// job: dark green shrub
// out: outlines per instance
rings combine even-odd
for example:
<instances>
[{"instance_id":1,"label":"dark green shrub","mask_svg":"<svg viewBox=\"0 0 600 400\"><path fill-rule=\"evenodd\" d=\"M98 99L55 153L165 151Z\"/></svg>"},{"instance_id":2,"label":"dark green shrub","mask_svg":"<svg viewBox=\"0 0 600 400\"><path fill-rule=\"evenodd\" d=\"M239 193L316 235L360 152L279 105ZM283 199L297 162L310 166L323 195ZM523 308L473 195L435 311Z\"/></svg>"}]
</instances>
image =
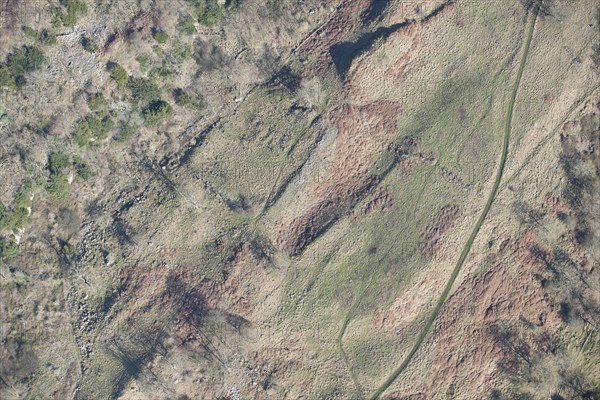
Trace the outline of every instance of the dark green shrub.
<instances>
[{"instance_id":1,"label":"dark green shrub","mask_svg":"<svg viewBox=\"0 0 600 400\"><path fill-rule=\"evenodd\" d=\"M47 191L54 197L59 200L66 200L69 196L71 189L68 179L67 174L61 173L51 177L50 181L47 187Z\"/></svg>"},{"instance_id":2,"label":"dark green shrub","mask_svg":"<svg viewBox=\"0 0 600 400\"><path fill-rule=\"evenodd\" d=\"M92 170L87 163L83 162L85 161L79 157L75 157L73 163L74 166L76 170L78 176L83 179L86 180L93 176L94 176L94 174Z\"/></svg>"},{"instance_id":3,"label":"dark green shrub","mask_svg":"<svg viewBox=\"0 0 600 400\"><path fill-rule=\"evenodd\" d=\"M18 245L15 240L12 239L0 238L0 259L8 259L13 258L18 255Z\"/></svg>"},{"instance_id":4,"label":"dark green shrub","mask_svg":"<svg viewBox=\"0 0 600 400\"><path fill-rule=\"evenodd\" d=\"M226 0L225 3L225 8L229 10L235 10L239 8L243 0Z\"/></svg>"},{"instance_id":5,"label":"dark green shrub","mask_svg":"<svg viewBox=\"0 0 600 400\"><path fill-rule=\"evenodd\" d=\"M170 104L162 100L154 100L142 113L142 115L146 124L146 125L153 126L160 124L163 121L170 118L172 116L173 110Z\"/></svg>"},{"instance_id":6,"label":"dark green shrub","mask_svg":"<svg viewBox=\"0 0 600 400\"><path fill-rule=\"evenodd\" d=\"M17 85L16 78L12 73L8 67L8 66L4 65L0 65L0 87L7 87L11 89L16 90L17 89Z\"/></svg>"},{"instance_id":7,"label":"dark green shrub","mask_svg":"<svg viewBox=\"0 0 600 400\"><path fill-rule=\"evenodd\" d=\"M181 88L177 88L173 90L173 95L175 99L176 104L180 106L187 106L192 105L193 101L192 97L186 92Z\"/></svg>"},{"instance_id":8,"label":"dark green shrub","mask_svg":"<svg viewBox=\"0 0 600 400\"><path fill-rule=\"evenodd\" d=\"M198 17L198 22L203 25L208 26L213 26L220 20L222 16L222 12L217 0L192 0L196 13Z\"/></svg>"},{"instance_id":9,"label":"dark green shrub","mask_svg":"<svg viewBox=\"0 0 600 400\"><path fill-rule=\"evenodd\" d=\"M84 36L81 39L81 43L83 48L87 51L91 53L95 53L99 50L99 46L91 39Z\"/></svg>"},{"instance_id":10,"label":"dark green shrub","mask_svg":"<svg viewBox=\"0 0 600 400\"><path fill-rule=\"evenodd\" d=\"M161 91L156 84L149 79L145 78L137 78L131 77L129 80L127 85L131 93L132 98L138 105L142 107L148 104L152 101L160 98L161 94Z\"/></svg>"},{"instance_id":11,"label":"dark green shrub","mask_svg":"<svg viewBox=\"0 0 600 400\"><path fill-rule=\"evenodd\" d=\"M35 47L29 46L24 46L8 56L7 63L8 67L13 75L24 75L25 73L37 70L45 63L45 58L42 52Z\"/></svg>"},{"instance_id":12,"label":"dark green shrub","mask_svg":"<svg viewBox=\"0 0 600 400\"><path fill-rule=\"evenodd\" d=\"M118 87L121 88L125 87L127 85L129 78L127 71L121 66L115 63L109 63L109 68L111 71L111 78L114 79Z\"/></svg>"},{"instance_id":13,"label":"dark green shrub","mask_svg":"<svg viewBox=\"0 0 600 400\"><path fill-rule=\"evenodd\" d=\"M39 37L39 42L44 45L53 45L57 43L56 35L55 35L51 33L46 29L44 29L40 32Z\"/></svg>"},{"instance_id":14,"label":"dark green shrub","mask_svg":"<svg viewBox=\"0 0 600 400\"><path fill-rule=\"evenodd\" d=\"M117 142L121 143L125 143L127 142L134 136L139 132L139 128L137 125L130 123L126 123L124 124L123 124L120 131L114 138Z\"/></svg>"},{"instance_id":15,"label":"dark green shrub","mask_svg":"<svg viewBox=\"0 0 600 400\"><path fill-rule=\"evenodd\" d=\"M107 106L107 102L102 92L98 92L89 95L87 101L88 105L90 109L95 111L104 110Z\"/></svg>"},{"instance_id":16,"label":"dark green shrub","mask_svg":"<svg viewBox=\"0 0 600 400\"><path fill-rule=\"evenodd\" d=\"M166 43L169 37L167 33L161 30L154 28L152 30L152 35L155 40L160 44L162 44Z\"/></svg>"},{"instance_id":17,"label":"dark green shrub","mask_svg":"<svg viewBox=\"0 0 600 400\"><path fill-rule=\"evenodd\" d=\"M52 25L56 27L60 26L61 24L65 26L72 26L76 24L79 19L87 14L87 5L85 0L59 0L60 6L51 8L52 20Z\"/></svg>"},{"instance_id":18,"label":"dark green shrub","mask_svg":"<svg viewBox=\"0 0 600 400\"><path fill-rule=\"evenodd\" d=\"M70 165L69 156L59 150L58 152L52 152L49 157L49 169L52 174L57 174Z\"/></svg>"},{"instance_id":19,"label":"dark green shrub","mask_svg":"<svg viewBox=\"0 0 600 400\"><path fill-rule=\"evenodd\" d=\"M193 17L189 15L186 15L181 21L180 25L179 26L179 30L188 35L192 35L196 33L197 33Z\"/></svg>"},{"instance_id":20,"label":"dark green shrub","mask_svg":"<svg viewBox=\"0 0 600 400\"><path fill-rule=\"evenodd\" d=\"M113 127L113 122L109 116L100 117L89 115L78 122L74 135L74 139L81 147L90 144L98 144L99 141L106 138Z\"/></svg>"},{"instance_id":21,"label":"dark green shrub","mask_svg":"<svg viewBox=\"0 0 600 400\"><path fill-rule=\"evenodd\" d=\"M15 77L15 80L17 88L21 88L24 87L27 82L26 78L22 75L19 75Z\"/></svg>"},{"instance_id":22,"label":"dark green shrub","mask_svg":"<svg viewBox=\"0 0 600 400\"><path fill-rule=\"evenodd\" d=\"M8 56L5 64L0 66L0 86L15 89L22 87L26 82L24 74L39 69L45 62L45 58L42 52L35 47L29 46L24 46Z\"/></svg>"}]
</instances>

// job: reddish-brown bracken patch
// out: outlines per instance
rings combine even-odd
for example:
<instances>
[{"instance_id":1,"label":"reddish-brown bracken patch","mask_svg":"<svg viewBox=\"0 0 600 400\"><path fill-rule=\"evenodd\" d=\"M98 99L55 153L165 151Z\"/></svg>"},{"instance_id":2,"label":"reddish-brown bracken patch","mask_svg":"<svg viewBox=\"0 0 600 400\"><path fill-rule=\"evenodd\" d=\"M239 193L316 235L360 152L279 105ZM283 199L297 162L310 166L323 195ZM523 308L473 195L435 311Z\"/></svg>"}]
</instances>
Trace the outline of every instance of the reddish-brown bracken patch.
<instances>
[{"instance_id":1,"label":"reddish-brown bracken patch","mask_svg":"<svg viewBox=\"0 0 600 400\"><path fill-rule=\"evenodd\" d=\"M431 366L423 376L408 389L395 395L408 395L422 392L436 393L459 381L464 382L460 376L469 376L466 391L476 390L478 394L489 392L499 377L498 363L505 356L498 341L501 327L508 327L513 334L518 336L525 346L534 353L546 345L548 336L560 323L559 316L539 279L539 275L546 273L546 257L551 258L551 251L538 243L538 239L532 232L526 231L515 239L505 239L500 249L489 260L493 265L487 272L468 275L460 284L445 306L434 331L435 337L427 349L427 364Z\"/></svg>"},{"instance_id":2,"label":"reddish-brown bracken patch","mask_svg":"<svg viewBox=\"0 0 600 400\"><path fill-rule=\"evenodd\" d=\"M389 188L381 188L373 194L371 200L364 206L363 211L366 215L376 210L385 211L391 209L394 205L392 195Z\"/></svg>"},{"instance_id":3,"label":"reddish-brown bracken patch","mask_svg":"<svg viewBox=\"0 0 600 400\"><path fill-rule=\"evenodd\" d=\"M393 38L400 35L409 37L411 41L410 47L403 56L400 57L385 73L385 75L397 80L401 81L405 80L409 72L410 62L414 52L416 52L421 43L422 32L421 32L421 23L414 23L401 30L392 35Z\"/></svg>"},{"instance_id":4,"label":"reddish-brown bracken patch","mask_svg":"<svg viewBox=\"0 0 600 400\"><path fill-rule=\"evenodd\" d=\"M423 235L424 248L423 249L423 255L428 259L435 257L440 249L440 241L443 235L450 229L456 225L458 219L462 217L462 210L456 205L446 205L438 211L430 225L427 226Z\"/></svg>"},{"instance_id":5,"label":"reddish-brown bracken patch","mask_svg":"<svg viewBox=\"0 0 600 400\"><path fill-rule=\"evenodd\" d=\"M339 218L350 213L356 204L375 188L379 181L375 176L369 175L369 169L373 164L378 154L382 152L396 132L398 116L401 110L398 103L383 101L363 106L345 105L334 111L330 117L338 130L333 158L330 169L327 173L330 178L318 186L313 192L306 194L307 198L303 203L308 205L301 214L291 218L288 222L282 222L277 241L281 248L291 255L299 255L319 235Z\"/></svg>"}]
</instances>

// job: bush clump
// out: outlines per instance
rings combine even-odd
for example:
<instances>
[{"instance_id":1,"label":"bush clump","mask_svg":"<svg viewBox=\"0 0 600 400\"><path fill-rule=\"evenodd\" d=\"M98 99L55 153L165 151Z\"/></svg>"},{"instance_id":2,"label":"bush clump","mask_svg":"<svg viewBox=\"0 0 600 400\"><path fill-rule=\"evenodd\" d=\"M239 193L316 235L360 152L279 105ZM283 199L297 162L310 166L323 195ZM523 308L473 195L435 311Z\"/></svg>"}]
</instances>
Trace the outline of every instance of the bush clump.
<instances>
[{"instance_id":1,"label":"bush clump","mask_svg":"<svg viewBox=\"0 0 600 400\"><path fill-rule=\"evenodd\" d=\"M29 208L32 207L32 188L30 182L25 182L17 193L14 200L14 210L9 210L0 202L0 229L2 230L6 229L12 231L26 227L30 223L29 212Z\"/></svg>"},{"instance_id":2,"label":"bush clump","mask_svg":"<svg viewBox=\"0 0 600 400\"><path fill-rule=\"evenodd\" d=\"M71 189L71 187L68 181L68 175L65 173L60 173L55 175L51 176L50 181L46 189L52 196L59 200L63 201L68 199Z\"/></svg>"},{"instance_id":3,"label":"bush clump","mask_svg":"<svg viewBox=\"0 0 600 400\"><path fill-rule=\"evenodd\" d=\"M30 189L31 188L23 188L22 190L18 192L15 198L15 208L25 210L29 209L32 205L32 193Z\"/></svg>"},{"instance_id":4,"label":"bush clump","mask_svg":"<svg viewBox=\"0 0 600 400\"><path fill-rule=\"evenodd\" d=\"M70 161L68 155L61 151L59 151L50 153L49 158L49 169L51 174L58 174L63 170L70 165Z\"/></svg>"},{"instance_id":5,"label":"bush clump","mask_svg":"<svg viewBox=\"0 0 600 400\"><path fill-rule=\"evenodd\" d=\"M63 244L63 249L64 253L67 257L71 257L76 254L76 249L73 245L66 243Z\"/></svg>"},{"instance_id":6,"label":"bush clump","mask_svg":"<svg viewBox=\"0 0 600 400\"><path fill-rule=\"evenodd\" d=\"M177 42L179 43L174 44L171 52L171 56L175 59L176 62L180 63L192 58L192 51L189 45L186 44L181 42Z\"/></svg>"},{"instance_id":7,"label":"bush clump","mask_svg":"<svg viewBox=\"0 0 600 400\"><path fill-rule=\"evenodd\" d=\"M55 34L53 34L46 29L44 29L40 32L38 40L42 45L51 46L49 45L54 45L57 43L57 39Z\"/></svg>"},{"instance_id":8,"label":"bush clump","mask_svg":"<svg viewBox=\"0 0 600 400\"><path fill-rule=\"evenodd\" d=\"M50 178L48 183L46 189L52 196L60 200L66 200L70 194L71 186L68 181L68 177L74 167L78 177L85 180L94 175L93 171L85 161L81 157L77 156L71 157L62 151L51 152L48 158L48 169L50 173Z\"/></svg>"},{"instance_id":9,"label":"bush clump","mask_svg":"<svg viewBox=\"0 0 600 400\"><path fill-rule=\"evenodd\" d=\"M99 49L99 47L97 43L96 43L91 39L87 37L83 36L81 39L81 44L84 49L90 53L96 53Z\"/></svg>"},{"instance_id":10,"label":"bush clump","mask_svg":"<svg viewBox=\"0 0 600 400\"><path fill-rule=\"evenodd\" d=\"M95 175L94 174L94 173L88 164L84 162L84 160L79 157L74 157L73 163L73 167L74 166L78 176L83 179L86 180Z\"/></svg>"},{"instance_id":11,"label":"bush clump","mask_svg":"<svg viewBox=\"0 0 600 400\"><path fill-rule=\"evenodd\" d=\"M139 132L139 127L138 125L128 122L122 125L120 130L118 134L113 138L119 143L126 143Z\"/></svg>"},{"instance_id":12,"label":"bush clump","mask_svg":"<svg viewBox=\"0 0 600 400\"><path fill-rule=\"evenodd\" d=\"M175 99L176 104L180 106L189 106L193 105L193 97L181 88L177 88L173 90L173 95Z\"/></svg>"},{"instance_id":13,"label":"bush clump","mask_svg":"<svg viewBox=\"0 0 600 400\"><path fill-rule=\"evenodd\" d=\"M52 24L55 28L61 25L68 27L75 25L79 19L87 14L87 5L85 0L59 0L59 6L54 7L51 9L52 19Z\"/></svg>"},{"instance_id":14,"label":"bush clump","mask_svg":"<svg viewBox=\"0 0 600 400\"><path fill-rule=\"evenodd\" d=\"M188 0L193 6L197 15L197 19L200 24L209 27L213 26L220 20L222 16L222 12L217 0Z\"/></svg>"},{"instance_id":15,"label":"bush clump","mask_svg":"<svg viewBox=\"0 0 600 400\"><path fill-rule=\"evenodd\" d=\"M45 63L45 58L43 52L38 49L38 48L30 46L25 46L8 56L7 61L8 67L13 74L20 75L37 70Z\"/></svg>"},{"instance_id":16,"label":"bush clump","mask_svg":"<svg viewBox=\"0 0 600 400\"><path fill-rule=\"evenodd\" d=\"M24 33L27 38L32 39L37 41L39 37L39 32L32 28L27 26L23 26L22 29Z\"/></svg>"},{"instance_id":17,"label":"bush clump","mask_svg":"<svg viewBox=\"0 0 600 400\"><path fill-rule=\"evenodd\" d=\"M149 104L147 108L143 110L142 115L144 119L146 125L150 126L154 126L159 124L163 121L168 119L172 116L173 112L171 105L166 102L162 100L156 100Z\"/></svg>"},{"instance_id":18,"label":"bush clump","mask_svg":"<svg viewBox=\"0 0 600 400\"><path fill-rule=\"evenodd\" d=\"M0 236L0 259L10 259L16 257L18 254L18 245L14 239L7 239Z\"/></svg>"},{"instance_id":19,"label":"bush clump","mask_svg":"<svg viewBox=\"0 0 600 400\"><path fill-rule=\"evenodd\" d=\"M101 92L96 92L98 93L93 93L89 95L87 100L88 106L91 110L96 111L98 111L105 110L107 106L107 101L103 93Z\"/></svg>"},{"instance_id":20,"label":"bush clump","mask_svg":"<svg viewBox=\"0 0 600 400\"><path fill-rule=\"evenodd\" d=\"M89 144L96 144L103 139L105 139L110 131L113 127L113 122L109 115L102 116L88 115L80 120L77 124L74 135L75 141L81 146L85 146Z\"/></svg>"},{"instance_id":21,"label":"bush clump","mask_svg":"<svg viewBox=\"0 0 600 400\"><path fill-rule=\"evenodd\" d=\"M186 15L181 21L179 26L179 30L185 34L188 35L192 35L196 33L197 33L197 31L195 25L194 19L191 15Z\"/></svg>"},{"instance_id":22,"label":"bush clump","mask_svg":"<svg viewBox=\"0 0 600 400\"><path fill-rule=\"evenodd\" d=\"M114 63L109 63L108 67L111 72L111 78L114 79L117 85L120 89L126 87L129 79L127 71L123 67L118 64Z\"/></svg>"},{"instance_id":23,"label":"bush clump","mask_svg":"<svg viewBox=\"0 0 600 400\"><path fill-rule=\"evenodd\" d=\"M32 46L24 46L8 56L6 63L0 66L0 86L10 88L14 90L24 86L26 82L24 74L40 69L45 62L44 53L37 48Z\"/></svg>"},{"instance_id":24,"label":"bush clump","mask_svg":"<svg viewBox=\"0 0 600 400\"><path fill-rule=\"evenodd\" d=\"M140 107L144 107L154 100L159 99L161 95L161 91L159 87L153 82L149 79L145 78L137 78L131 77L128 81L127 87L129 88L132 98Z\"/></svg>"},{"instance_id":25,"label":"bush clump","mask_svg":"<svg viewBox=\"0 0 600 400\"><path fill-rule=\"evenodd\" d=\"M23 31L26 37L30 39L38 42L44 45L53 45L57 43L56 35L53 34L46 29L39 31L27 26L23 26Z\"/></svg>"},{"instance_id":26,"label":"bush clump","mask_svg":"<svg viewBox=\"0 0 600 400\"><path fill-rule=\"evenodd\" d=\"M165 44L167 41L169 37L167 33L161 30L154 28L152 30L152 37L160 44Z\"/></svg>"},{"instance_id":27,"label":"bush clump","mask_svg":"<svg viewBox=\"0 0 600 400\"><path fill-rule=\"evenodd\" d=\"M7 87L14 90L18 88L16 80L16 78L12 73L8 67L8 66L4 65L0 65L0 87Z\"/></svg>"},{"instance_id":28,"label":"bush clump","mask_svg":"<svg viewBox=\"0 0 600 400\"><path fill-rule=\"evenodd\" d=\"M159 80L166 78L173 75L174 72L171 70L165 62L162 62L164 63L160 66L150 71L150 76L152 79Z\"/></svg>"},{"instance_id":29,"label":"bush clump","mask_svg":"<svg viewBox=\"0 0 600 400\"><path fill-rule=\"evenodd\" d=\"M140 71L144 74L149 70L151 62L150 57L149 55L145 54L141 54L135 58L138 63L139 63L140 67Z\"/></svg>"}]
</instances>

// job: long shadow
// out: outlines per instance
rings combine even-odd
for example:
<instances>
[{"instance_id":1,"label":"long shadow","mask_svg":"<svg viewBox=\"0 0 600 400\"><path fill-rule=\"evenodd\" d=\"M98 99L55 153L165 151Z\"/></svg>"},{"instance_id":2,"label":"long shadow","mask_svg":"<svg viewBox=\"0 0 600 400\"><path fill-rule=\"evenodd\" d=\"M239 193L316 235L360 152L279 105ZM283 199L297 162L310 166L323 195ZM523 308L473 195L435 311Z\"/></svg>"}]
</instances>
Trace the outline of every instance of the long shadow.
<instances>
[{"instance_id":1,"label":"long shadow","mask_svg":"<svg viewBox=\"0 0 600 400\"><path fill-rule=\"evenodd\" d=\"M372 0L371 4L365 13L362 18L365 23L370 23L381 17L381 16L389 4L389 0Z\"/></svg>"},{"instance_id":2,"label":"long shadow","mask_svg":"<svg viewBox=\"0 0 600 400\"><path fill-rule=\"evenodd\" d=\"M381 27L374 31L365 33L359 37L355 42L340 42L330 47L330 54L333 60L338 75L343 79L346 75L354 59L364 52L369 50L378 39L386 39L393 33L399 29L412 23L415 20L409 20L386 27Z\"/></svg>"},{"instance_id":3,"label":"long shadow","mask_svg":"<svg viewBox=\"0 0 600 400\"><path fill-rule=\"evenodd\" d=\"M364 52L369 50L378 39L387 39L391 34L404 27L416 22L425 22L442 12L446 6L452 2L452 0L442 3L427 15L420 19L409 19L399 23L394 24L388 27L380 27L374 31L362 34L356 41L348 42L348 41L337 43L330 47L330 54L334 63L337 72L340 78L344 79L354 59ZM375 0L363 18L366 23L378 18L387 6L388 0Z\"/></svg>"}]
</instances>

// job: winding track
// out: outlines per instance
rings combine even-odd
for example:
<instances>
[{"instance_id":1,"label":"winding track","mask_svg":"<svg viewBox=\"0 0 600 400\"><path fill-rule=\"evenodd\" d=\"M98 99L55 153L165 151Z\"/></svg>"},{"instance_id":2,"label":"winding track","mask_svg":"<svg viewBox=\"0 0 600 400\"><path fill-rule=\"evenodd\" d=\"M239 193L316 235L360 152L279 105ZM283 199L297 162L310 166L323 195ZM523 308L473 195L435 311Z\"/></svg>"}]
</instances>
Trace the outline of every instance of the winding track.
<instances>
[{"instance_id":1,"label":"winding track","mask_svg":"<svg viewBox=\"0 0 600 400\"><path fill-rule=\"evenodd\" d=\"M508 154L513 113L515 103L522 76L528 55L539 10L543 0L537 0L532 10L532 17L529 28L524 51L513 87L505 121L503 144L501 157L494 184L478 220L473 229L469 238L462 251L459 259L436 305L419 334L416 341L411 350L400 365L373 394L370 399L374 400L379 398L407 367L420 347L449 296L452 287L466 259L470 252L472 245L478 234L483 223L487 217L495 198L504 172Z\"/></svg>"}]
</instances>

